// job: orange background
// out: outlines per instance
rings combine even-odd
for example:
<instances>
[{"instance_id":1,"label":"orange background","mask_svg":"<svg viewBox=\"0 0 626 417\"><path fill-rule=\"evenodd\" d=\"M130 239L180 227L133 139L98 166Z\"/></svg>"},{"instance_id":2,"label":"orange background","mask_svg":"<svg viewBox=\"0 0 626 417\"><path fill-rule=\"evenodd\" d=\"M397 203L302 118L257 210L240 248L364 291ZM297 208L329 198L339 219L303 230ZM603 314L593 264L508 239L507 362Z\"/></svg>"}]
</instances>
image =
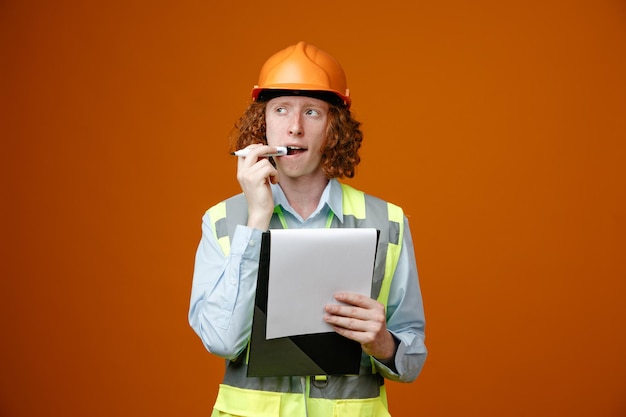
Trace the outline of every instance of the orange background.
<instances>
[{"instance_id":1,"label":"orange background","mask_svg":"<svg viewBox=\"0 0 626 417\"><path fill-rule=\"evenodd\" d=\"M626 416L626 163L626 2L617 0L580 1L388 1L367 6L358 0L285 3L183 1L23 2L7 0L0 3L2 234L0 416L209 416L223 363L206 352L186 321L195 248L200 237L200 218L206 207L238 191L234 159L227 155L227 133L243 109L262 62L274 52L303 39L337 56L347 73L356 113L365 133L362 161L352 185L403 206L410 219L425 302L429 358L421 375L413 385L388 384L393 416Z\"/></svg>"}]
</instances>

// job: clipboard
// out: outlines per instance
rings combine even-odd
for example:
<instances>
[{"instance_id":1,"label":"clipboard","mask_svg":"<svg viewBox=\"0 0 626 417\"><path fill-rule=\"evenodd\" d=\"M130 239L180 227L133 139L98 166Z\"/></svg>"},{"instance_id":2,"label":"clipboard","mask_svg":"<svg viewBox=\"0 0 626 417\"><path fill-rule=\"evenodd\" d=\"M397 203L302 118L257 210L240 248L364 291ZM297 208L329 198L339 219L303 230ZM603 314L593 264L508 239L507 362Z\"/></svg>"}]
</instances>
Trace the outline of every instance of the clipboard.
<instances>
[{"instance_id":1,"label":"clipboard","mask_svg":"<svg viewBox=\"0 0 626 417\"><path fill-rule=\"evenodd\" d=\"M315 333L295 334L283 337L267 338L268 322L268 297L270 289L270 269L272 264L272 231L263 232L262 239L257 284L248 362L247 376L252 377L277 376L340 375L359 373L362 351L359 343L341 336L332 330L328 330ZM370 295L372 277L377 247L379 230L369 229L373 233L371 254L366 256L369 272L366 276L368 286L366 294ZM350 262L357 262L358 257L351 259L339 250L334 250L332 254L326 256L325 262L331 264L339 262L348 263L342 267L350 267ZM334 241L342 229L312 229L324 234L322 239L329 243ZM314 256L309 252L304 253L292 253L293 262L300 262L307 257ZM287 233L300 231L290 230L273 231L273 233ZM323 304L320 308L320 317L323 321ZM344 250L349 252L352 248L345 246ZM356 269L363 270L363 264ZM308 271L310 276L314 271ZM345 291L352 291L346 287Z\"/></svg>"}]
</instances>

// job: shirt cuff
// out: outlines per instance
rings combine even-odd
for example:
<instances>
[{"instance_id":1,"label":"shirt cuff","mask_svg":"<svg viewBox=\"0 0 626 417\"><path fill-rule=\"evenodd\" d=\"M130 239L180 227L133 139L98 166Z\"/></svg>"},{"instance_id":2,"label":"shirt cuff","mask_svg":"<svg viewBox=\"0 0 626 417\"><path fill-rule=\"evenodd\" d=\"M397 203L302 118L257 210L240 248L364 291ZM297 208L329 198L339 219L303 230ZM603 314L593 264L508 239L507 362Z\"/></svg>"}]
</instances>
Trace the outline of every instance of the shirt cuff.
<instances>
[{"instance_id":1,"label":"shirt cuff","mask_svg":"<svg viewBox=\"0 0 626 417\"><path fill-rule=\"evenodd\" d=\"M389 332L394 340L395 346L395 351L391 358L385 361L379 360L374 358L378 363L382 365L386 368L391 372L395 374L398 374L396 363L396 359L398 356L398 352L401 342L392 332Z\"/></svg>"},{"instance_id":2,"label":"shirt cuff","mask_svg":"<svg viewBox=\"0 0 626 417\"><path fill-rule=\"evenodd\" d=\"M258 262L260 257L260 252L262 233L263 233L260 229L252 228L242 225L237 225L233 237L231 244L231 253L242 256L242 260Z\"/></svg>"}]
</instances>

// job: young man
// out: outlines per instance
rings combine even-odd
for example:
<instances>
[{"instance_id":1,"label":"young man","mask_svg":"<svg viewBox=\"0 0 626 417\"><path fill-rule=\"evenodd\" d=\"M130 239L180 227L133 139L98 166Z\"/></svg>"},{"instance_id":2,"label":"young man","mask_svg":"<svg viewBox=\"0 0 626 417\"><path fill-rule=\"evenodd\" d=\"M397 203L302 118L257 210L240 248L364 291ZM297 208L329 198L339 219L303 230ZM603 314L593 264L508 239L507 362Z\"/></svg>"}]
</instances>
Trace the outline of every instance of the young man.
<instances>
[{"instance_id":1,"label":"young man","mask_svg":"<svg viewBox=\"0 0 626 417\"><path fill-rule=\"evenodd\" d=\"M272 55L263 66L249 107L239 121L235 147L248 150L247 156L238 158L237 178L244 192L214 206L203 216L202 237L196 256L189 315L190 324L210 352L226 359L226 370L213 411L213 416L305 417L328 416L388 416L384 379L411 383L419 374L427 355L424 339L424 316L411 235L407 219L399 207L339 183L337 178L353 176L362 139L359 122L353 119L349 109L351 103L343 69L333 57L313 46L301 42ZM333 326L337 333L360 344L363 352L360 374L319 377L247 377L246 353L251 333L262 231L280 228L318 228L323 227L374 227L381 231L370 297L352 293L335 294L337 302L324 307L324 320ZM279 146L289 148L287 156L267 157Z\"/></svg>"}]
</instances>

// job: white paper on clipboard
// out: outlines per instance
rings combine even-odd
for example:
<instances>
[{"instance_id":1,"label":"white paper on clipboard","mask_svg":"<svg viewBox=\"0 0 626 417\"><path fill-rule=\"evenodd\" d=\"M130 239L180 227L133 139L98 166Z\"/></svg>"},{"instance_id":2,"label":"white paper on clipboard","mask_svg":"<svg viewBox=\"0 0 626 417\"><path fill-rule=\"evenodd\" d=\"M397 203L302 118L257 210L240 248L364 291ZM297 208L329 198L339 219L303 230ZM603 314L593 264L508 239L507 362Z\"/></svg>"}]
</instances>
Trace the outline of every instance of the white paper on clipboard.
<instances>
[{"instance_id":1,"label":"white paper on clipboard","mask_svg":"<svg viewBox=\"0 0 626 417\"><path fill-rule=\"evenodd\" d=\"M303 229L271 230L270 257L267 308L267 318L266 339L298 335L333 332L333 327L324 322L324 305L337 302L332 295L339 291L353 292L369 296L371 292L372 278L376 253L378 236L377 230L372 228L335 228L331 229Z\"/></svg>"}]
</instances>

